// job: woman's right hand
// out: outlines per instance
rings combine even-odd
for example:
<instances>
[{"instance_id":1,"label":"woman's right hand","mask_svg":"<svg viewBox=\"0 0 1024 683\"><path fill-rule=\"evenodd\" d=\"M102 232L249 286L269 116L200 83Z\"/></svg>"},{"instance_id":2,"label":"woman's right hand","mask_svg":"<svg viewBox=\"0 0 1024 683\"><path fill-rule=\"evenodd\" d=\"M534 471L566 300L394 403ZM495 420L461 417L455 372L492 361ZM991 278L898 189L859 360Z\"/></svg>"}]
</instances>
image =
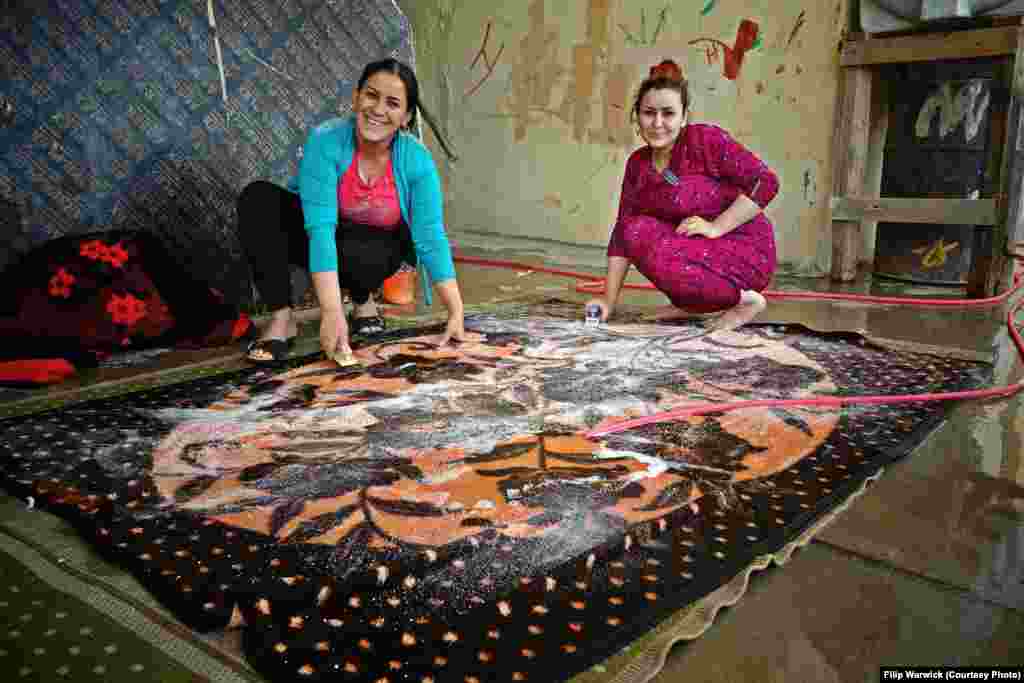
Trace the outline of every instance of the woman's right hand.
<instances>
[{"instance_id":1,"label":"woman's right hand","mask_svg":"<svg viewBox=\"0 0 1024 683\"><path fill-rule=\"evenodd\" d=\"M352 352L349 343L348 325L343 310L329 310L321 314L320 335L321 348L328 357L332 357L339 351L346 354Z\"/></svg>"},{"instance_id":2,"label":"woman's right hand","mask_svg":"<svg viewBox=\"0 0 1024 683\"><path fill-rule=\"evenodd\" d=\"M596 298L589 301L585 304L585 308L594 305L598 306L601 310L601 314L600 318L602 322L607 322L608 318L613 314L614 306L604 298Z\"/></svg>"}]
</instances>

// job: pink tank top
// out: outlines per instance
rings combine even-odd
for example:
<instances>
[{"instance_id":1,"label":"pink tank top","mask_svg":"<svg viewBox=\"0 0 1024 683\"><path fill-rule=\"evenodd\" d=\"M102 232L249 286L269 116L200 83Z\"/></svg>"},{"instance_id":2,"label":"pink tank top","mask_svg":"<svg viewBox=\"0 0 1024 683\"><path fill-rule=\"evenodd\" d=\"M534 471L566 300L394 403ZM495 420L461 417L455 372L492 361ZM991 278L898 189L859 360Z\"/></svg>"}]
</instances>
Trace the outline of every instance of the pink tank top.
<instances>
[{"instance_id":1,"label":"pink tank top","mask_svg":"<svg viewBox=\"0 0 1024 683\"><path fill-rule=\"evenodd\" d=\"M402 217L392 163L388 164L386 173L368 183L360 175L358 171L359 152L356 152L350 165L339 181L338 186L338 202L340 219L388 230L397 229Z\"/></svg>"}]
</instances>

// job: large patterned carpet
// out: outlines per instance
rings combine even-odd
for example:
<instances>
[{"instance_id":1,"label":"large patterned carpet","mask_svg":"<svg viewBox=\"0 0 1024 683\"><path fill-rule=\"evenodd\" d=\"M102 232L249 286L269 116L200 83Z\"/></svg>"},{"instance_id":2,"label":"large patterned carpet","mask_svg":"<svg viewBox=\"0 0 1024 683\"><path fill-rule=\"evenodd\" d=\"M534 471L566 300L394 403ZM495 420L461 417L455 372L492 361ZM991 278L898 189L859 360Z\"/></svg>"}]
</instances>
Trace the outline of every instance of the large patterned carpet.
<instances>
[{"instance_id":1,"label":"large patterned carpet","mask_svg":"<svg viewBox=\"0 0 1024 683\"><path fill-rule=\"evenodd\" d=\"M990 368L978 363L880 348L855 335L821 335L793 326L750 326L742 331L708 333L699 323L665 327L630 319L593 329L578 322L578 306L551 301L470 316L467 326L486 335L484 341L441 350L430 343L438 328L400 330L357 349L362 366L344 369L318 357L299 358L277 371L254 368L0 422L0 478L10 491L66 518L112 562L129 570L177 617L200 632L240 629L248 663L271 680L436 681L553 681L593 673L594 667L786 548L843 504L888 463L907 454L944 416L942 404L850 408L744 409L641 427L594 440L587 431L693 402L959 390L985 384Z\"/></svg>"}]
</instances>

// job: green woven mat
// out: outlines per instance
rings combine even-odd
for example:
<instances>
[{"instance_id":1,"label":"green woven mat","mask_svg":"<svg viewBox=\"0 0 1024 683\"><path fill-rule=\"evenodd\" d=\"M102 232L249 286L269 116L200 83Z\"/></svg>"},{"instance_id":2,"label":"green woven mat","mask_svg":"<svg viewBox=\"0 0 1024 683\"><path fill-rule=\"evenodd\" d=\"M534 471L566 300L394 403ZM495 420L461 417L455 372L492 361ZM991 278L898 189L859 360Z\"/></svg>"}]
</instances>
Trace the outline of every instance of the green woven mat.
<instances>
[{"instance_id":1,"label":"green woven mat","mask_svg":"<svg viewBox=\"0 0 1024 683\"><path fill-rule=\"evenodd\" d=\"M158 681L191 681L197 679L191 671L148 643L122 624L57 586L67 583L54 576L52 583L35 574L14 557L24 552L24 547L5 538L0 540L0 567L4 580L0 596L0 668L22 680L66 680L73 681L142 679Z\"/></svg>"},{"instance_id":2,"label":"green woven mat","mask_svg":"<svg viewBox=\"0 0 1024 683\"><path fill-rule=\"evenodd\" d=\"M149 600L137 600L113 587L101 574L119 574L122 581L134 580L111 567L102 567L100 578L91 574L82 558L87 551L83 546L69 551L58 534L42 531L38 525L13 533L14 522L5 521L0 529L0 571L4 578L0 586L0 669L20 681L156 681L173 683L217 680L242 683L261 680L227 655L219 652L173 620ZM63 525L59 520L43 513L33 513L44 526ZM4 513L9 513L14 501L6 498L0 506ZM46 550L52 540L59 553ZM3 515L6 521L18 516Z\"/></svg>"}]
</instances>

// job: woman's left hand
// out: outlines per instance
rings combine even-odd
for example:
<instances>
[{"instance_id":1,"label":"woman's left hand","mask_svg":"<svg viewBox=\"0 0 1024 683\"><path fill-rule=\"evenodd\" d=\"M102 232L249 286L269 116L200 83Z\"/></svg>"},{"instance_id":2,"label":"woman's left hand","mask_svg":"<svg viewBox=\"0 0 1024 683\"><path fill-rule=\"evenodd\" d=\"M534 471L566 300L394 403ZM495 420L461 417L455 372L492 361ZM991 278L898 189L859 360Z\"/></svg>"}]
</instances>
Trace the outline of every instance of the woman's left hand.
<instances>
[{"instance_id":1,"label":"woman's left hand","mask_svg":"<svg viewBox=\"0 0 1024 683\"><path fill-rule=\"evenodd\" d=\"M464 317L461 315L450 315L446 327L444 334L439 337L437 344L438 348L443 348L453 340L460 343L471 342L477 342L485 340L483 334L466 331L464 325Z\"/></svg>"},{"instance_id":2,"label":"woman's left hand","mask_svg":"<svg viewBox=\"0 0 1024 683\"><path fill-rule=\"evenodd\" d=\"M699 216L692 216L683 220L681 224L676 229L676 233L692 237L701 236L712 239L718 238L722 234L715 224L706 220Z\"/></svg>"}]
</instances>

